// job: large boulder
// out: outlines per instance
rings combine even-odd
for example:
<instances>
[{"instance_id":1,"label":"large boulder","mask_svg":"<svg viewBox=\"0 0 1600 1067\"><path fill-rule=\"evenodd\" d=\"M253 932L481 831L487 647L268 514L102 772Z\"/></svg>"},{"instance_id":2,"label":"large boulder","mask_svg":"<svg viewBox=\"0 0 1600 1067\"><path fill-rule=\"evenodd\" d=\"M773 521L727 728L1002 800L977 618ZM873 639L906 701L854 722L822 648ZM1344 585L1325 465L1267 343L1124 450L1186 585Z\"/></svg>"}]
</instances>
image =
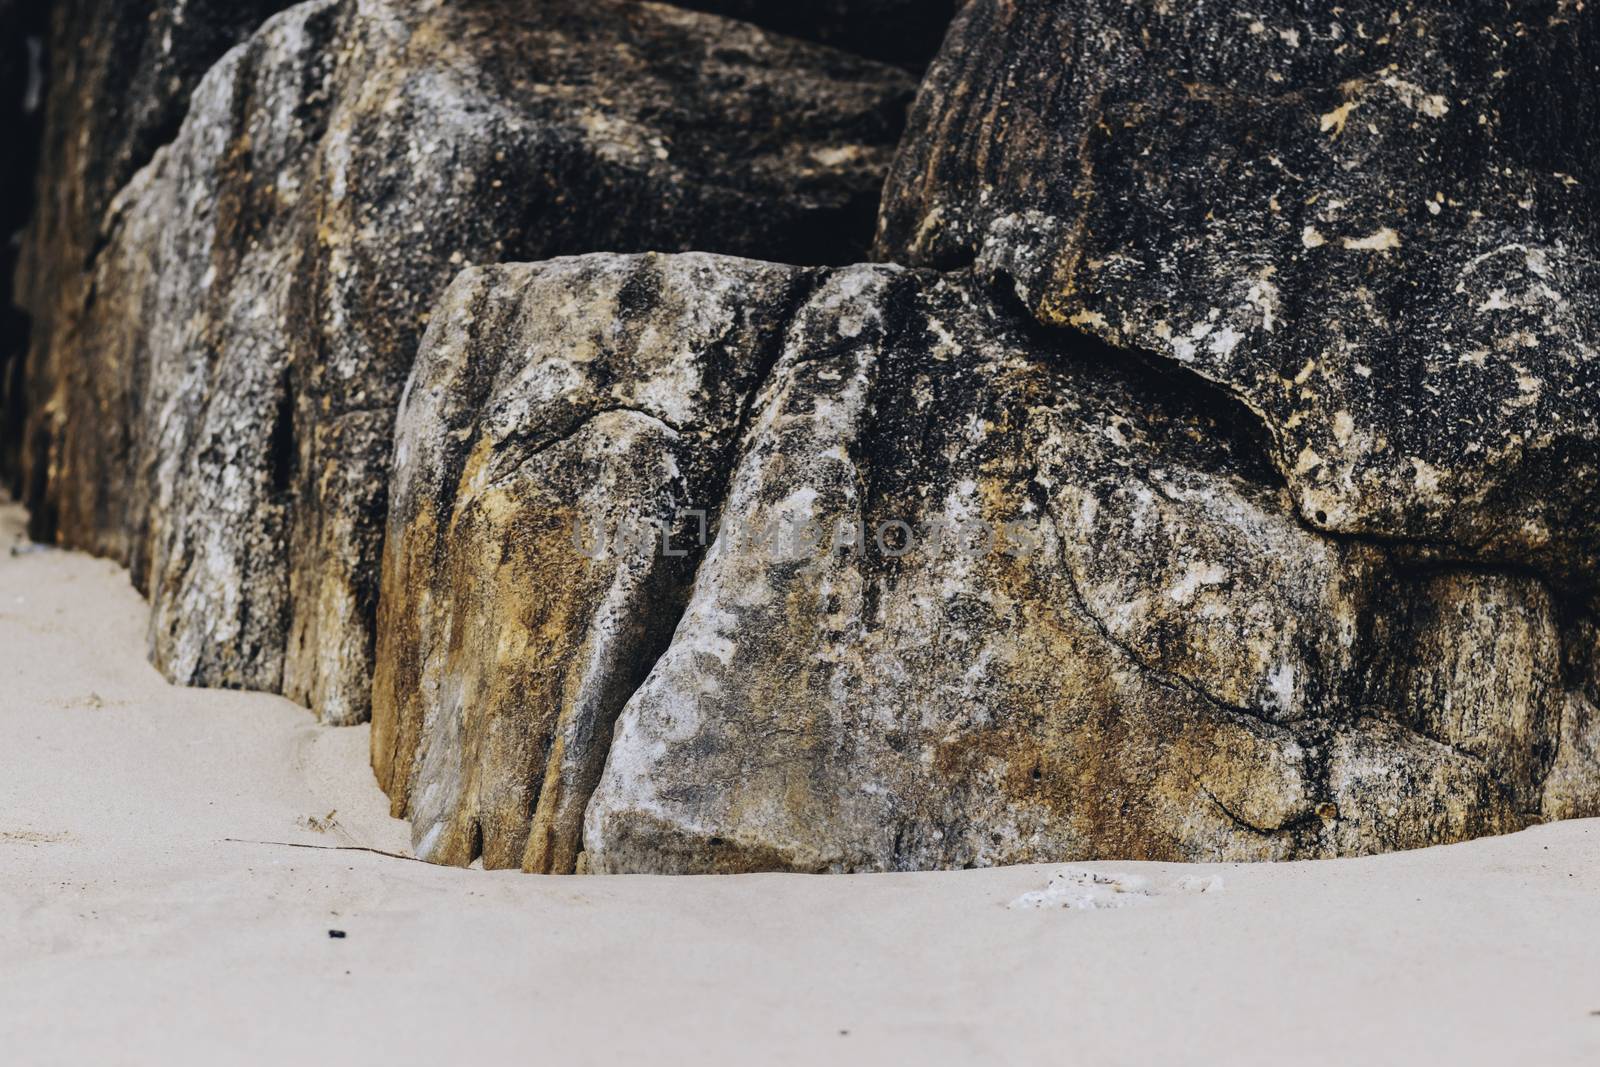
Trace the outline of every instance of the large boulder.
<instances>
[{"instance_id":1,"label":"large boulder","mask_svg":"<svg viewBox=\"0 0 1600 1067\"><path fill-rule=\"evenodd\" d=\"M907 263L950 266L976 262L1014 287L1034 318L1158 358L1235 395L1264 426L1303 521L1332 533L1411 544L1432 557L1527 565L1581 592L1600 576L1600 275L1597 259L1600 109L1580 88L1600 78L1600 22L1569 0L1377 3L1358 0L1335 7L1271 0L1234 13L1210 5L1098 0L974 0L963 9L920 94L881 214L879 254Z\"/></svg>"},{"instance_id":2,"label":"large boulder","mask_svg":"<svg viewBox=\"0 0 1600 1067\"><path fill-rule=\"evenodd\" d=\"M417 5L396 0L311 0L282 13L217 65L198 86L177 138L120 191L104 219L86 293L69 318L75 333L48 378L50 431L43 501L58 518L57 539L127 559L153 603L153 660L175 681L279 690L341 723L368 713L380 555L394 413L431 306L453 276L468 265L600 249L759 252L805 264L859 258L912 84L900 71L716 17L651 3L493 0Z\"/></svg>"},{"instance_id":3,"label":"large boulder","mask_svg":"<svg viewBox=\"0 0 1600 1067\"><path fill-rule=\"evenodd\" d=\"M432 322L399 421L374 714L374 763L426 859L543 871L885 870L1087 858L1262 859L1365 853L1509 830L1538 817L1571 697L1555 606L1536 581L1444 566L1421 570L1391 549L1335 539L1302 523L1251 417L1161 366L1132 362L1088 338L1042 333L972 274L945 276L872 266L809 270L711 257L592 257L468 272L451 286Z\"/></svg>"},{"instance_id":4,"label":"large boulder","mask_svg":"<svg viewBox=\"0 0 1600 1067\"><path fill-rule=\"evenodd\" d=\"M206 71L228 50L292 0L26 0L0 6L9 48L16 54L19 100L30 92L27 82L34 73L50 74L48 96L41 102L43 143L37 170L37 204L23 242L15 286L17 302L30 316L33 326L25 373L20 360L0 413L5 429L0 472L30 504L32 531L47 540L56 532L55 497L46 491L53 440L69 416L54 384L77 356L77 311L88 297L88 268L99 246L101 221L115 195L174 133L187 110L189 95ZM27 213L33 200L9 189L11 180L34 181L32 130L20 144L8 139L7 204Z\"/></svg>"},{"instance_id":5,"label":"large boulder","mask_svg":"<svg viewBox=\"0 0 1600 1067\"><path fill-rule=\"evenodd\" d=\"M398 813L411 817L419 857L443 862L570 872L576 861L584 806L599 777L615 717L670 638L701 554L701 529L716 521L741 418L777 352L781 332L811 273L804 269L698 255L593 258L469 270L455 280L435 314L399 414L373 705L373 764Z\"/></svg>"}]
</instances>

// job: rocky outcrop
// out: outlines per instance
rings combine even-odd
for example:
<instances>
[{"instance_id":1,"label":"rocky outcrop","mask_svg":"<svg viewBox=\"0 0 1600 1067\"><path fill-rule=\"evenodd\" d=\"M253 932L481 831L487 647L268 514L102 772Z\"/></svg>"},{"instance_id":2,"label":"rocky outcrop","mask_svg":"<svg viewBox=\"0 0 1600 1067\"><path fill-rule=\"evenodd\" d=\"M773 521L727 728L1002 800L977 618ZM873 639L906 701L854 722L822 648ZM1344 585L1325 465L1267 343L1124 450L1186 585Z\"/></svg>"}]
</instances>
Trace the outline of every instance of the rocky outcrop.
<instances>
[{"instance_id":1,"label":"rocky outcrop","mask_svg":"<svg viewBox=\"0 0 1600 1067\"><path fill-rule=\"evenodd\" d=\"M151 642L155 662L176 681L283 691L339 723L366 717L373 660L373 624L394 412L431 305L453 275L470 264L598 249L759 251L801 263L857 259L869 236L876 195L912 87L898 71L724 20L656 4L479 1L462 5L313 0L285 12L215 67L197 89L178 137L123 189L107 214L88 292L70 319L75 334L40 415L52 421L41 508L58 516L58 540L127 559L153 603Z\"/></svg>"},{"instance_id":2,"label":"rocky outcrop","mask_svg":"<svg viewBox=\"0 0 1600 1067\"><path fill-rule=\"evenodd\" d=\"M21 48L29 33L38 33L39 55L27 57L51 74L49 95L39 102L44 113L37 205L23 241L15 286L17 303L33 320L26 370L20 360L2 413L12 441L0 456L0 471L30 506L33 536L49 541L57 532L55 497L49 487L53 449L70 416L57 387L87 342L77 333L82 305L89 299L90 267L101 240L100 223L116 194L175 132L186 111L190 92L219 57L291 0L37 0L9 5ZM11 153L17 178L33 181L30 150L20 147Z\"/></svg>"},{"instance_id":3,"label":"rocky outcrop","mask_svg":"<svg viewBox=\"0 0 1600 1067\"><path fill-rule=\"evenodd\" d=\"M399 416L373 711L373 763L399 814L411 817L419 856L435 861L570 872L579 849L582 811L603 766L615 717L669 639L701 554L701 530L715 523L741 418L777 352L782 329L810 274L804 269L698 255L642 258L603 256L465 271L454 283L434 316Z\"/></svg>"},{"instance_id":4,"label":"rocky outcrop","mask_svg":"<svg viewBox=\"0 0 1600 1067\"><path fill-rule=\"evenodd\" d=\"M1203 6L1088 0L1042 3L975 0L964 8L922 90L886 195L878 250L891 259L940 267L975 262L1010 281L1039 322L1080 329L1119 347L1149 353L1229 391L1262 421L1303 520L1331 533L1421 544L1441 557L1521 564L1593 589L1600 513L1600 277L1595 271L1598 111L1573 94L1600 66L1596 20L1569 0L1530 3L1350 3L1328 8L1274 1L1235 15Z\"/></svg>"},{"instance_id":5,"label":"rocky outcrop","mask_svg":"<svg viewBox=\"0 0 1600 1067\"><path fill-rule=\"evenodd\" d=\"M780 4L769 0L675 0L681 6L754 22L782 33L818 41L846 50L921 71L936 53L953 15L964 0L784 0Z\"/></svg>"},{"instance_id":6,"label":"rocky outcrop","mask_svg":"<svg viewBox=\"0 0 1600 1067\"><path fill-rule=\"evenodd\" d=\"M152 602L153 659L177 681L279 690L342 723L373 715L373 766L426 860L552 872L886 871L1093 858L1247 860L1349 855L1447 842L1600 811L1600 426L1595 257L1597 109L1571 93L1600 67L1594 20L1569 1L1256 6L1251 12L1115 0L822 0L792 5L584 0L308 0L259 23L277 4L125 4L88 34L99 0L63 0L42 180L21 290L39 323L27 364L21 469L38 532L127 561ZM902 68L771 32L771 27L915 67L960 6L888 173L912 84ZM893 263L862 264L886 172L875 250Z\"/></svg>"},{"instance_id":7,"label":"rocky outcrop","mask_svg":"<svg viewBox=\"0 0 1600 1067\"><path fill-rule=\"evenodd\" d=\"M1156 859L1261 859L1362 853L1503 832L1540 817L1571 699L1557 605L1537 580L1436 566L1405 550L1336 539L1303 524L1252 420L1228 396L1069 332L1039 331L974 278L862 266L812 271L713 257L594 257L468 272L451 287L430 329L401 415L385 572L374 762L427 859L544 871L870 870L949 867L1112 855Z\"/></svg>"}]
</instances>

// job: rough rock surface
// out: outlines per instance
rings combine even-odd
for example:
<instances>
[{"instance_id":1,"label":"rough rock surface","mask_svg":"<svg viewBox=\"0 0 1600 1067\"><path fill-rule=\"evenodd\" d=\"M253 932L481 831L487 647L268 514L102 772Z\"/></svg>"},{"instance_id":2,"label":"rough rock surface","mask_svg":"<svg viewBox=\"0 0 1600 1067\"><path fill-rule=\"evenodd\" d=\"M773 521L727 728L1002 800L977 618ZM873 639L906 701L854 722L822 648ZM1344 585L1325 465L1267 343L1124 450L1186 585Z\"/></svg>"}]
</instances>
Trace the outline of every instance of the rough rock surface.
<instances>
[{"instance_id":1,"label":"rough rock surface","mask_svg":"<svg viewBox=\"0 0 1600 1067\"><path fill-rule=\"evenodd\" d=\"M365 717L370 693L378 571L394 410L434 299L465 265L600 249L688 249L763 253L802 263L857 259L870 235L872 210L912 86L900 71L726 20L656 4L478 0L465 4L314 0L284 12L206 75L175 141L121 191L106 217L90 290L72 324L81 336L49 382L58 429L43 463L46 507L59 515L58 539L128 559L151 600L154 661L176 681L280 690L340 723Z\"/></svg>"},{"instance_id":2,"label":"rough rock surface","mask_svg":"<svg viewBox=\"0 0 1600 1067\"><path fill-rule=\"evenodd\" d=\"M747 0L675 0L679 5L756 23L786 34L815 40L849 51L922 70L937 51L953 15L964 0Z\"/></svg>"},{"instance_id":3,"label":"rough rock surface","mask_svg":"<svg viewBox=\"0 0 1600 1067\"><path fill-rule=\"evenodd\" d=\"M599 256L466 271L453 282L432 322L399 416L373 712L375 767L399 814L411 817L419 856L438 861L572 871L584 806L601 772L616 715L669 638L700 556L700 522L715 522L740 418L776 353L781 329L810 272L804 269L697 255L666 257Z\"/></svg>"},{"instance_id":4,"label":"rough rock surface","mask_svg":"<svg viewBox=\"0 0 1600 1067\"><path fill-rule=\"evenodd\" d=\"M12 440L0 455L0 470L30 504L33 535L49 540L57 530L53 498L45 491L53 442L68 417L55 385L84 342L76 335L77 311L87 298L88 270L100 241L100 222L115 195L175 132L185 113L190 92L221 55L255 29L269 15L289 5L289 0L27 0L9 5L17 46L23 48L28 31L41 34L39 61L50 75L37 184L37 207L23 243L15 287L17 303L31 315L33 326L26 373L21 364L0 412ZM8 146L8 172L31 181L30 151ZM25 425L34 439L23 444Z\"/></svg>"},{"instance_id":5,"label":"rough rock surface","mask_svg":"<svg viewBox=\"0 0 1600 1067\"><path fill-rule=\"evenodd\" d=\"M546 872L880 870L1098 858L1246 860L1346 855L1444 842L1600 811L1600 275L1595 271L1600 104L1574 89L1600 77L1600 23L1576 0L1255 5L1249 12L1161 0L812 0L787 6L731 0L318 0L274 2L60 0L39 192L17 290L37 329L3 428L39 534L125 560L152 601L153 658L176 681L280 690L342 723L373 713L373 765L427 860ZM952 9L962 8L923 88L878 218L877 252L909 266L860 264L911 86L915 69Z\"/></svg>"},{"instance_id":6,"label":"rough rock surface","mask_svg":"<svg viewBox=\"0 0 1600 1067\"><path fill-rule=\"evenodd\" d=\"M866 266L810 271L710 257L597 257L469 272L452 286L427 337L399 424L375 705L375 765L428 859L545 871L873 870L1105 857L1252 859L1360 853L1503 832L1540 815L1571 689L1553 602L1538 581L1418 564L1386 548L1333 539L1301 523L1250 417L1224 395L1070 333L1041 332L973 279ZM585 547L647 522L667 527L680 557L637 537L597 555ZM707 511L714 537L701 560L688 507Z\"/></svg>"},{"instance_id":7,"label":"rough rock surface","mask_svg":"<svg viewBox=\"0 0 1600 1067\"><path fill-rule=\"evenodd\" d=\"M975 0L963 9L921 93L881 214L879 254L908 263L945 266L977 262L1010 280L1040 322L1074 328L1169 361L1232 392L1263 421L1303 519L1327 531L1418 543L1442 557L1517 562L1593 589L1600 559L1600 275L1597 271L1600 105L1577 88L1600 77L1600 21L1575 0L1311 4L1274 0L1234 14L1206 5L1110 0Z\"/></svg>"},{"instance_id":8,"label":"rough rock surface","mask_svg":"<svg viewBox=\"0 0 1600 1067\"><path fill-rule=\"evenodd\" d=\"M1574 681L1560 708L1561 721L1556 753L1546 780L1542 808L1547 819L1600 817L1600 628L1591 621L1579 627L1576 636L1568 641L1569 657L1566 675Z\"/></svg>"}]
</instances>

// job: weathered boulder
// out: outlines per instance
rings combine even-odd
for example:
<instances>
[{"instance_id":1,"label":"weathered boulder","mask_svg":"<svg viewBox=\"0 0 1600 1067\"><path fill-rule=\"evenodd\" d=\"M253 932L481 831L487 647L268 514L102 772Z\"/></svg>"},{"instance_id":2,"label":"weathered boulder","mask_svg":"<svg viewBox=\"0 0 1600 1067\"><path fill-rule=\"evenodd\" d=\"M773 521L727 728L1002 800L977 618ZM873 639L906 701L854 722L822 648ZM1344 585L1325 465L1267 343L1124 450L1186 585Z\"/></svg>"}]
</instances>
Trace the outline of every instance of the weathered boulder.
<instances>
[{"instance_id":1,"label":"weathered boulder","mask_svg":"<svg viewBox=\"0 0 1600 1067\"><path fill-rule=\"evenodd\" d=\"M419 857L441 862L570 872L577 858L583 809L603 766L614 718L671 636L701 553L700 528L716 520L740 420L777 352L782 329L811 272L804 269L698 255L600 256L466 271L454 281L434 315L398 418L395 466L385 557L373 715L373 764L399 815L411 817Z\"/></svg>"},{"instance_id":2,"label":"weathered boulder","mask_svg":"<svg viewBox=\"0 0 1600 1067\"><path fill-rule=\"evenodd\" d=\"M114 196L173 134L187 109L189 95L206 71L228 50L291 0L53 0L8 4L8 42L25 51L30 34L40 35L38 62L51 76L43 108L43 145L37 171L37 205L23 242L15 287L17 301L33 320L26 372L20 362L0 415L11 443L0 452L0 470L29 505L33 535L50 540L57 529L56 492L50 489L55 442L69 416L56 386L82 343L76 332L79 310L88 297L88 268L100 243L100 223ZM34 182L31 145L8 145L8 178ZM30 209L32 197L9 201Z\"/></svg>"},{"instance_id":3,"label":"weathered boulder","mask_svg":"<svg viewBox=\"0 0 1600 1067\"><path fill-rule=\"evenodd\" d=\"M812 40L921 71L936 53L953 15L964 0L729 0L673 0L681 6L746 20L787 34Z\"/></svg>"},{"instance_id":4,"label":"weathered boulder","mask_svg":"<svg viewBox=\"0 0 1600 1067\"><path fill-rule=\"evenodd\" d=\"M79 338L49 382L61 429L52 438L47 494L60 516L58 539L127 558L152 600L153 659L176 681L280 690L338 723L363 719L369 706L378 574L394 413L430 308L451 277L469 264L601 250L689 249L762 253L811 264L859 257L911 85L900 71L737 23L658 4L613 2L415 4L376 0L311 0L282 13L206 75L175 140L122 190L106 217L90 289L72 321Z\"/></svg>"},{"instance_id":5,"label":"weathered boulder","mask_svg":"<svg viewBox=\"0 0 1600 1067\"><path fill-rule=\"evenodd\" d=\"M1069 332L1041 332L971 275L942 276L883 266L808 270L713 257L591 257L465 273L437 309L400 416L380 626L373 762L426 859L560 872L909 869L1098 857L1261 859L1361 853L1503 832L1538 817L1569 691L1553 601L1535 580L1417 565L1387 548L1332 538L1301 522L1252 419L1223 394Z\"/></svg>"},{"instance_id":6,"label":"weathered boulder","mask_svg":"<svg viewBox=\"0 0 1600 1067\"><path fill-rule=\"evenodd\" d=\"M1083 330L1119 347L1148 353L1228 390L1262 421L1302 518L1322 530L1416 544L1438 557L1522 563L1591 591L1600 572L1600 274L1597 270L1600 107L1576 88L1600 77L1600 22L1572 2L1350 2L1331 7L1275 0L1235 13L1205 5L1103 0L974 0L963 9L920 94L881 212L879 254L907 263L948 266L975 262L1008 280L1040 322Z\"/></svg>"},{"instance_id":7,"label":"weathered boulder","mask_svg":"<svg viewBox=\"0 0 1600 1067\"><path fill-rule=\"evenodd\" d=\"M14 295L33 330L14 341L10 381L0 387L0 476L29 503L34 536L50 539L56 529L53 495L45 494L54 442L67 416L54 392L59 358L77 346L74 311L82 305L102 215L116 193L171 135L186 109L190 91L218 57L291 0L33 0L6 4L1 12L8 56L8 88L19 102L44 85L29 86L34 75L49 75L50 92L33 103L42 121L6 140L6 214L5 238L33 214L19 247L19 268L14 285L6 269L6 302ZM13 189L13 182L33 182L35 190ZM35 150L42 152L35 179Z\"/></svg>"},{"instance_id":8,"label":"weathered boulder","mask_svg":"<svg viewBox=\"0 0 1600 1067\"><path fill-rule=\"evenodd\" d=\"M1567 643L1568 653L1566 673L1573 683L1560 707L1560 729L1556 752L1545 782L1542 809L1547 819L1600 818L1600 627L1591 620L1577 626Z\"/></svg>"}]
</instances>

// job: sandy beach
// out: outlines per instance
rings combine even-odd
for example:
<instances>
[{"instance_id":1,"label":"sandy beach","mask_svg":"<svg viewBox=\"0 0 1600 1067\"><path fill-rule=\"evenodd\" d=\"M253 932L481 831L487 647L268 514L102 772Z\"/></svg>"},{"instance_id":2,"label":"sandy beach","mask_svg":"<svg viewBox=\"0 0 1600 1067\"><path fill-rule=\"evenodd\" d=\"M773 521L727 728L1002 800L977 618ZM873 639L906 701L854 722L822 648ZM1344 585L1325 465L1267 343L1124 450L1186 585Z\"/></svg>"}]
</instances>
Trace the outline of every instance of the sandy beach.
<instances>
[{"instance_id":1,"label":"sandy beach","mask_svg":"<svg viewBox=\"0 0 1600 1067\"><path fill-rule=\"evenodd\" d=\"M106 561L25 545L18 508L0 510L0 1058L9 1064L501 1061L584 1063L1598 1063L1600 1049L1600 822L1570 822L1470 844L1367 859L1267 866L1112 863L861 877L555 878L439 868L405 858L409 839L367 770L367 730L321 728L305 710L272 696L169 688L143 658L143 605L120 570Z\"/></svg>"}]
</instances>

